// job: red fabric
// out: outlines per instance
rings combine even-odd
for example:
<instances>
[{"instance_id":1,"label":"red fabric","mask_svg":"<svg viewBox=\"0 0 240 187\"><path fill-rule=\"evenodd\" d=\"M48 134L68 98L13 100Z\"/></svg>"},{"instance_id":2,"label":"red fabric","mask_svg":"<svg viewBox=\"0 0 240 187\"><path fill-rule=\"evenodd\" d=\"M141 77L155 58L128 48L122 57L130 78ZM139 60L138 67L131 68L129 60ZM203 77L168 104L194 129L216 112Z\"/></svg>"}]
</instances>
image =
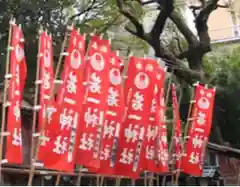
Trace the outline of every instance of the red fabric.
<instances>
[{"instance_id":1,"label":"red fabric","mask_svg":"<svg viewBox=\"0 0 240 187\"><path fill-rule=\"evenodd\" d=\"M51 103L54 101L54 97L50 102L50 97L53 86L54 76L53 61L52 40L51 36L48 36L46 32L42 32L39 39L39 44L40 62L39 66L40 72L39 80L43 81L40 85L40 104L41 108L39 112L39 116L38 131L40 132L44 123L49 124L52 117L52 112L56 111L56 108L51 107ZM44 122L45 114L46 110L51 110L50 116Z\"/></svg>"},{"instance_id":2,"label":"red fabric","mask_svg":"<svg viewBox=\"0 0 240 187\"><path fill-rule=\"evenodd\" d=\"M100 173L106 175L111 175L115 174L116 155L117 151L117 146L119 138L120 129L122 122L123 115L124 109L124 104L122 80L121 73L121 59L112 52L110 62L110 68L109 75L110 85L108 89L108 99L107 97L108 104L108 108L106 113L105 122L103 128L102 139L101 143L100 156L100 169L94 172Z\"/></svg>"},{"instance_id":3,"label":"red fabric","mask_svg":"<svg viewBox=\"0 0 240 187\"><path fill-rule=\"evenodd\" d=\"M159 165L157 161L156 152L156 143L158 136L160 126L161 127L159 123L157 123L156 117L157 113L156 113L158 108L160 107L160 102L159 98L161 93L161 90L164 89L165 73L166 72L162 69L158 69L156 72L157 82L155 85L154 94L152 101L151 110L150 109L151 115L150 113L149 119L146 136L144 144L144 150L143 148L144 154L144 164L143 169L152 172L159 172Z\"/></svg>"},{"instance_id":4,"label":"red fabric","mask_svg":"<svg viewBox=\"0 0 240 187\"><path fill-rule=\"evenodd\" d=\"M167 125L165 121L166 119L165 115L166 111L166 106L164 96L164 88L163 86L160 90L160 96L158 101L159 103L159 107L157 107L157 113L156 118L157 124L159 127L156 145L156 150L157 160L156 158L157 164L158 172L164 173L169 171L168 165L169 159L168 147L167 134Z\"/></svg>"},{"instance_id":5,"label":"red fabric","mask_svg":"<svg viewBox=\"0 0 240 187\"><path fill-rule=\"evenodd\" d=\"M8 101L11 103L8 109L7 122L7 132L11 133L7 138L6 154L6 158L8 161L8 163L12 163L21 164L23 161L22 139L21 130L21 115L20 108L22 100L24 86L25 82L26 74L26 65L24 49L24 37L21 29L16 25L12 25L11 47L12 47L10 54L10 73L12 77L9 83L8 97Z\"/></svg>"},{"instance_id":6,"label":"red fabric","mask_svg":"<svg viewBox=\"0 0 240 187\"><path fill-rule=\"evenodd\" d=\"M87 56L88 56L87 62L85 67L84 80L87 84L85 88L84 100L83 107L83 113L80 120L80 131L78 140L76 163L83 166L98 169L100 166L100 158L99 156L101 139L101 135L103 127L105 115L107 108L107 99L109 83L109 79L108 72L109 74L110 52L110 43L106 40L102 40L97 36L92 36L89 46L88 52Z\"/></svg>"},{"instance_id":7,"label":"red fabric","mask_svg":"<svg viewBox=\"0 0 240 187\"><path fill-rule=\"evenodd\" d=\"M149 119L150 114L151 104L153 97L154 86L156 82L155 67L156 69L156 62L151 60L138 58L136 57L132 57L129 59L128 78L126 81L125 88L126 107L124 119L121 130L118 148L116 164L116 174L132 178L136 178L139 176L141 168L143 165L143 145Z\"/></svg>"},{"instance_id":8,"label":"red fabric","mask_svg":"<svg viewBox=\"0 0 240 187\"><path fill-rule=\"evenodd\" d=\"M176 88L175 84L172 84L172 93L173 109L174 121L175 125L173 141L172 147L173 149L173 158L175 162L175 169L180 169L181 161L181 157L183 149L182 148L182 137L181 120L179 114L179 107L177 97Z\"/></svg>"},{"instance_id":9,"label":"red fabric","mask_svg":"<svg viewBox=\"0 0 240 187\"><path fill-rule=\"evenodd\" d=\"M63 83L60 87L58 94L57 101L57 106L59 113L56 123L50 126L49 132L50 142L44 147L45 155L42 159L46 168L65 171L69 172L73 171L74 166L75 162L76 138L77 133L79 129L79 114L81 111L81 105L83 101L83 94L78 94L83 92L83 86L82 82L84 69L83 67L85 43L84 37L80 35L76 30L73 30L70 35L69 47L67 51L68 55L65 59L64 71L62 75Z\"/></svg>"},{"instance_id":10,"label":"red fabric","mask_svg":"<svg viewBox=\"0 0 240 187\"><path fill-rule=\"evenodd\" d=\"M197 101L194 103L193 110L193 115L194 119L188 133L189 138L187 142L186 143L186 153L183 157L182 160L181 169L186 173L195 176L202 176L202 173L203 165L205 161L205 151L211 127L212 121L212 115L214 103L215 94L215 90L206 88L204 86L198 85L196 88L195 92L195 96L194 100Z\"/></svg>"},{"instance_id":11,"label":"red fabric","mask_svg":"<svg viewBox=\"0 0 240 187\"><path fill-rule=\"evenodd\" d=\"M53 91L54 83L53 55L52 44L52 38L46 32L42 32L39 39L39 55L40 60L39 61L39 67L40 71L39 78L42 82L40 85L40 104L41 108L39 112L38 132L41 132L44 124L45 127L43 132L43 136L41 137L40 148L38 154L38 159L41 161L45 161L46 153L46 146L48 146L50 141L50 137L52 131L49 129L53 128L53 123L57 123L57 108L54 96L50 101L51 92ZM45 118L46 115L46 120Z\"/></svg>"}]
</instances>

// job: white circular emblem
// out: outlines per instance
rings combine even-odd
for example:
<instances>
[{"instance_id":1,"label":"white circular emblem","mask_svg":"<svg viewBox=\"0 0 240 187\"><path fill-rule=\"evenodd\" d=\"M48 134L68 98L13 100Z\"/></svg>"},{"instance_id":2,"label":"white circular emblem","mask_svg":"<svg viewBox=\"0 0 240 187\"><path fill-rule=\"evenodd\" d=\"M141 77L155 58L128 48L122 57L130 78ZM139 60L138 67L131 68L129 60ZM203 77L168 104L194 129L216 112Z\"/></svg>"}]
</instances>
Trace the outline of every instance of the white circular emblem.
<instances>
[{"instance_id":1,"label":"white circular emblem","mask_svg":"<svg viewBox=\"0 0 240 187\"><path fill-rule=\"evenodd\" d=\"M91 66L92 66L94 70L98 71L102 71L104 68L104 61L103 56L99 53L95 52L91 57L90 60Z\"/></svg>"},{"instance_id":2,"label":"white circular emblem","mask_svg":"<svg viewBox=\"0 0 240 187\"><path fill-rule=\"evenodd\" d=\"M198 105L200 109L208 109L210 107L210 103L208 99L205 97L201 97L198 102Z\"/></svg>"},{"instance_id":3,"label":"white circular emblem","mask_svg":"<svg viewBox=\"0 0 240 187\"><path fill-rule=\"evenodd\" d=\"M149 83L149 78L147 74L143 72L139 72L136 76L134 82L135 84L138 89L146 89L148 87Z\"/></svg>"},{"instance_id":4,"label":"white circular emblem","mask_svg":"<svg viewBox=\"0 0 240 187\"><path fill-rule=\"evenodd\" d=\"M49 67L50 65L50 55L48 50L45 50L44 53L44 66Z\"/></svg>"},{"instance_id":5,"label":"white circular emblem","mask_svg":"<svg viewBox=\"0 0 240 187\"><path fill-rule=\"evenodd\" d=\"M81 63L81 56L79 51L75 49L74 49L71 54L70 59L70 63L72 68L74 69L78 69L80 67Z\"/></svg>"},{"instance_id":6,"label":"white circular emblem","mask_svg":"<svg viewBox=\"0 0 240 187\"><path fill-rule=\"evenodd\" d=\"M22 61L24 57L24 52L23 47L22 49L18 43L15 48L15 55L18 62Z\"/></svg>"},{"instance_id":7,"label":"white circular emblem","mask_svg":"<svg viewBox=\"0 0 240 187\"><path fill-rule=\"evenodd\" d=\"M109 75L110 81L114 86L115 84L115 86L120 84L121 82L121 75L119 69L115 68L111 69Z\"/></svg>"}]
</instances>

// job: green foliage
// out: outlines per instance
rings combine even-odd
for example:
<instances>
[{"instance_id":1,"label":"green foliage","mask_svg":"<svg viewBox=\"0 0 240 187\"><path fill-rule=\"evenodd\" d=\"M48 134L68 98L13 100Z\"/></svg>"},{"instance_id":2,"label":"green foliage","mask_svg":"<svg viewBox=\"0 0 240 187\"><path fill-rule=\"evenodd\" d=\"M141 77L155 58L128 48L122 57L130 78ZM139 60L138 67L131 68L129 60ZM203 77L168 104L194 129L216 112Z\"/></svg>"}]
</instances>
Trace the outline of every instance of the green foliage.
<instances>
[{"instance_id":1,"label":"green foliage","mask_svg":"<svg viewBox=\"0 0 240 187\"><path fill-rule=\"evenodd\" d=\"M207 58L204 63L206 71L212 75L212 82L214 85L218 85L224 88L225 92L217 93L215 105L215 121L220 127L224 140L227 141L236 147L240 147L240 138L239 136L240 132L240 128L239 124L240 120L240 99L239 95L240 91L240 47L231 50L227 50L223 51L222 50L215 54Z\"/></svg>"},{"instance_id":2,"label":"green foliage","mask_svg":"<svg viewBox=\"0 0 240 187\"><path fill-rule=\"evenodd\" d=\"M127 20L119 12L116 6L116 0L83 0L79 1L73 0L53 0L49 1L45 0L33 0L29 1L23 0L0 0L0 40L1 38L0 47L0 61L5 62L6 47L7 47L8 32L10 16L13 15L16 19L17 24L21 24L25 35L25 52L27 57L28 77L26 87L33 87L33 82L35 79L38 40L37 35L40 24L52 34L54 43L53 49L54 51L54 61L56 65L60 51L65 31L66 25L71 22L75 23L76 27L79 28L81 33L91 33L94 31L99 34L103 34L106 39L110 37L112 38L112 45L114 50L119 50L130 51L136 48L135 52L141 51L140 55L148 52L148 45L141 40L128 34L121 25L127 25ZM139 5L134 2L129 2L129 6L137 17L141 16L143 13L141 8L135 8ZM0 79L2 82L5 71L5 63L1 63L0 67L1 73ZM120 36L121 37L108 35L112 32L114 35L117 31ZM126 53L121 53L125 55Z\"/></svg>"}]
</instances>

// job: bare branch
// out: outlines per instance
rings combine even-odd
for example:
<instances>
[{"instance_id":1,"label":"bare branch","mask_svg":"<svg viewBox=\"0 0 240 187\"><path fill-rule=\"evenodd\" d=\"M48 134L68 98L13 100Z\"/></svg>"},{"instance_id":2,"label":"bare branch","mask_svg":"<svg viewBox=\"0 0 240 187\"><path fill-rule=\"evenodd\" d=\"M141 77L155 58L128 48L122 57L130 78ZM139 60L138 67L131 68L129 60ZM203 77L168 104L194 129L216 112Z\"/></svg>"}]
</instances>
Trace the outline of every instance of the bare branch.
<instances>
[{"instance_id":1,"label":"bare branch","mask_svg":"<svg viewBox=\"0 0 240 187\"><path fill-rule=\"evenodd\" d=\"M103 3L97 3L97 0L93 0L91 4L86 8L82 11L74 15L69 18L69 21L71 21L77 17L78 17L84 14L85 13L86 13L94 9L96 9L100 7L100 6L104 4L104 0Z\"/></svg>"}]
</instances>

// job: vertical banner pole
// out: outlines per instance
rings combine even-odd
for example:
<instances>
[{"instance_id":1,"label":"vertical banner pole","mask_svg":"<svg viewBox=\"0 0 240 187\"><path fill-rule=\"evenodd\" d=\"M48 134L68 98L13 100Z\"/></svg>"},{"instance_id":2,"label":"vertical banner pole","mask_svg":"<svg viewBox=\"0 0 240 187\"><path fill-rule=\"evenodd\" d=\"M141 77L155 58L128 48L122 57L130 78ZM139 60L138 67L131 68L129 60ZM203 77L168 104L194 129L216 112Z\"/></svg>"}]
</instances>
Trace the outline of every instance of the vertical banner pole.
<instances>
[{"instance_id":1,"label":"vertical banner pole","mask_svg":"<svg viewBox=\"0 0 240 187\"><path fill-rule=\"evenodd\" d=\"M147 186L147 172L145 170L144 177L144 186Z\"/></svg>"},{"instance_id":2,"label":"vertical banner pole","mask_svg":"<svg viewBox=\"0 0 240 187\"><path fill-rule=\"evenodd\" d=\"M172 69L170 77L169 76L169 81L167 87L167 91L165 99L165 106L166 106L164 118L166 116L168 101L169 103L169 98L171 87L172 79L174 71L174 69ZM150 179L150 183L152 183L151 179L152 180L154 179L152 178ZM157 175L157 179L159 177L158 173ZM162 119L166 121L166 118Z\"/></svg>"},{"instance_id":3,"label":"vertical banner pole","mask_svg":"<svg viewBox=\"0 0 240 187\"><path fill-rule=\"evenodd\" d=\"M76 182L76 186L80 186L81 184L82 171L81 171L83 167L84 166L80 166L78 173L77 181Z\"/></svg>"},{"instance_id":4,"label":"vertical banner pole","mask_svg":"<svg viewBox=\"0 0 240 187\"><path fill-rule=\"evenodd\" d=\"M172 132L172 136L171 140L170 149L169 149L172 156L174 154L173 145L174 137L176 126L176 116L175 116L173 111L173 119ZM174 164L176 160L177 159L172 159L171 161L173 168L172 167L173 172L172 179L172 184L176 183L175 182L174 177L176 175L174 175L176 171L176 168L174 168ZM177 99L177 101L178 109L176 110L179 110L181 102L181 96L182 98L181 94L181 90L180 92L179 99ZM174 110L174 108L172 109Z\"/></svg>"},{"instance_id":5,"label":"vertical banner pole","mask_svg":"<svg viewBox=\"0 0 240 187\"><path fill-rule=\"evenodd\" d=\"M188 111L187 122L185 127L184 130L183 139L184 137L183 142L183 147L182 156L185 152L185 144L187 139L187 135L191 119L190 119L191 117L193 105L194 101L193 102L194 97L195 93L194 95L194 89L193 92L191 96L189 109ZM178 180L180 175L180 171L181 170L177 171L176 176L175 184L179 183L178 182ZM197 84L199 84L198 81ZM194 114L193 114L194 116L196 115Z\"/></svg>"},{"instance_id":6,"label":"vertical banner pole","mask_svg":"<svg viewBox=\"0 0 240 187\"><path fill-rule=\"evenodd\" d=\"M0 146L0 162L2 162L3 154L3 147L4 135L3 135L5 130L6 116L6 105L7 97L8 85L9 81L7 77L5 76L4 87L3 99L2 104L2 119L1 123ZM12 30L12 21L14 24L15 20L13 20L13 17L11 17L9 27L8 41L7 50L6 60L5 65L6 63L5 71L5 75L9 74L9 69L10 57L9 59L11 47ZM2 163L0 163L0 185L2 182Z\"/></svg>"},{"instance_id":7,"label":"vertical banner pole","mask_svg":"<svg viewBox=\"0 0 240 187\"><path fill-rule=\"evenodd\" d=\"M116 180L116 186L120 186L121 182L121 177L117 177Z\"/></svg>"},{"instance_id":8,"label":"vertical banner pole","mask_svg":"<svg viewBox=\"0 0 240 187\"><path fill-rule=\"evenodd\" d=\"M61 65L62 63L61 64L63 56L64 55L60 55L60 56L57 67L56 72L55 80L57 80L57 75L59 74ZM67 39L67 32L66 32L64 40L64 45L62 45L61 54L63 53L66 45ZM62 174L58 174L56 180L55 185L58 186L61 180L60 181L61 175ZM73 23L70 29L70 31L73 27ZM78 31L79 33L79 30Z\"/></svg>"},{"instance_id":9,"label":"vertical banner pole","mask_svg":"<svg viewBox=\"0 0 240 187\"><path fill-rule=\"evenodd\" d=\"M56 179L55 186L59 186L61 180L61 176L62 175L58 174Z\"/></svg>"},{"instance_id":10,"label":"vertical banner pole","mask_svg":"<svg viewBox=\"0 0 240 187\"><path fill-rule=\"evenodd\" d=\"M103 176L101 176L100 185L98 186L103 186L105 177Z\"/></svg>"},{"instance_id":11,"label":"vertical banner pole","mask_svg":"<svg viewBox=\"0 0 240 187\"><path fill-rule=\"evenodd\" d=\"M37 81L39 81L40 73L40 57L41 59L40 52L40 48L41 44L40 41L40 37L42 30L41 26L39 32L38 48L37 65L36 73L35 86L34 104L33 108L33 112L32 129L32 135L31 146L30 159L30 164L33 164L34 152L35 145L34 147L35 142L35 138L37 138L37 136L35 136L36 130L37 113L37 109L36 108L38 101L39 87Z\"/></svg>"},{"instance_id":12,"label":"vertical banner pole","mask_svg":"<svg viewBox=\"0 0 240 187\"><path fill-rule=\"evenodd\" d=\"M66 31L63 43L62 44L60 55L57 65L56 71L55 74L55 79L53 80L57 80L58 76L58 75L60 71L61 66L63 57L63 52L64 52L67 41L68 36L68 32ZM40 139L45 129L46 122L46 118L44 118L43 124L41 129L40 136L38 139L36 150L36 152L34 158L34 163L37 159L37 157L40 147ZM33 181L35 167L33 163L31 166L31 169L29 175L28 186L31 186L32 184L32 179ZM54 85L50 93L51 93L50 97L50 101L53 98L55 89L55 83Z\"/></svg>"},{"instance_id":13,"label":"vertical banner pole","mask_svg":"<svg viewBox=\"0 0 240 187\"><path fill-rule=\"evenodd\" d=\"M173 174L173 179L174 185L178 185L178 180L179 176L178 176L180 173L180 169L178 170L176 170L176 174L175 179L174 181L174 176ZM179 99L178 102L178 109L180 112L180 107L182 99L182 91L180 87ZM182 141L181 141L180 142L182 149L184 144ZM181 156L180 158L180 163L181 161ZM181 137L182 139L182 136Z\"/></svg>"}]
</instances>

